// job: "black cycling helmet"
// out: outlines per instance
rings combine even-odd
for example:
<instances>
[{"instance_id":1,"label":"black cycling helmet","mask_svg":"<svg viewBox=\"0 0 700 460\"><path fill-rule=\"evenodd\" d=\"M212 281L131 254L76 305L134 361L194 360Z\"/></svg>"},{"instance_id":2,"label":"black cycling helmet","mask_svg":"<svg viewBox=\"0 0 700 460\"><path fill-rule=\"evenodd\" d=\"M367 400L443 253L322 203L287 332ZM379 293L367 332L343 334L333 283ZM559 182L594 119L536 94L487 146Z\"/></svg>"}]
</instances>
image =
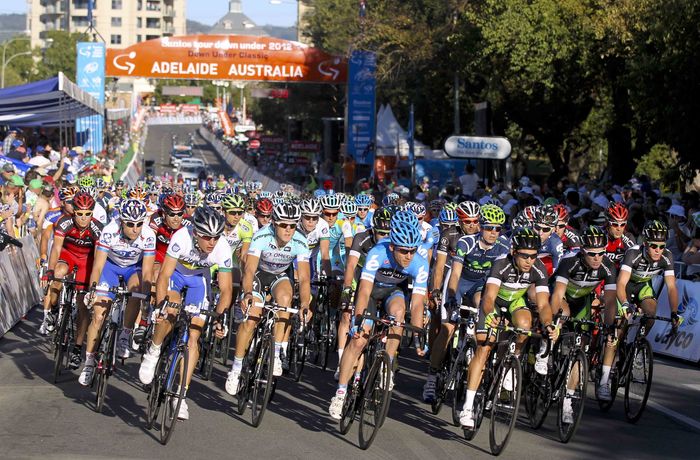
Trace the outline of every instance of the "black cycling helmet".
<instances>
[{"instance_id":1,"label":"black cycling helmet","mask_svg":"<svg viewBox=\"0 0 700 460\"><path fill-rule=\"evenodd\" d=\"M521 227L516 229L511 238L511 242L513 249L530 249L539 250L541 246L541 240L539 235L531 227Z\"/></svg>"},{"instance_id":2,"label":"black cycling helmet","mask_svg":"<svg viewBox=\"0 0 700 460\"><path fill-rule=\"evenodd\" d=\"M391 221L392 213L387 207L383 207L376 210L373 215L372 220L372 228L379 232L384 232L388 233L391 228Z\"/></svg>"},{"instance_id":3,"label":"black cycling helmet","mask_svg":"<svg viewBox=\"0 0 700 460\"><path fill-rule=\"evenodd\" d=\"M662 222L658 220L652 220L647 222L644 226L642 233L643 238L647 243L648 241L665 242L668 238L668 227Z\"/></svg>"},{"instance_id":4,"label":"black cycling helmet","mask_svg":"<svg viewBox=\"0 0 700 460\"><path fill-rule=\"evenodd\" d=\"M225 225L225 219L222 213L206 205L197 208L194 213L192 218L193 228L200 235L212 237L218 237L223 233Z\"/></svg>"},{"instance_id":5,"label":"black cycling helmet","mask_svg":"<svg viewBox=\"0 0 700 460\"><path fill-rule=\"evenodd\" d=\"M601 228L596 226L590 225L584 229L581 235L582 247L587 248L601 248L607 246L607 237L605 232Z\"/></svg>"}]
</instances>

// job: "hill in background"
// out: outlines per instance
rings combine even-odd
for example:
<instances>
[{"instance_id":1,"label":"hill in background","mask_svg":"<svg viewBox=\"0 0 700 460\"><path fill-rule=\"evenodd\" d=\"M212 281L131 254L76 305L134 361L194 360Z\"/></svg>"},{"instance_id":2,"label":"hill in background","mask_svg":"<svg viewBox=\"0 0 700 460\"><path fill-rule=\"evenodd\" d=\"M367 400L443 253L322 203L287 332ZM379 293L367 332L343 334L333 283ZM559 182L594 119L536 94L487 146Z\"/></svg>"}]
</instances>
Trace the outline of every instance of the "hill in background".
<instances>
[{"instance_id":1,"label":"hill in background","mask_svg":"<svg viewBox=\"0 0 700 460\"><path fill-rule=\"evenodd\" d=\"M26 27L26 14L0 14L0 41L5 41L14 36L23 34Z\"/></svg>"}]
</instances>

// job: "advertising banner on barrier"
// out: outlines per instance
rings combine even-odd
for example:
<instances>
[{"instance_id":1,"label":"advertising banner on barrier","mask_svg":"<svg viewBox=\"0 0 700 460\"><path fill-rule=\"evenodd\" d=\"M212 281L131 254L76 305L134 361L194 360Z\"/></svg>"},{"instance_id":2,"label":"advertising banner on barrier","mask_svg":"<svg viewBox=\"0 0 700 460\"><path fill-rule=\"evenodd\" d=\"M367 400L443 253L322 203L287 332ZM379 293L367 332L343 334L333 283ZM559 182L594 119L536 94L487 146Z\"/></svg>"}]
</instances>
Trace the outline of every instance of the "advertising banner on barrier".
<instances>
[{"instance_id":1,"label":"advertising banner on barrier","mask_svg":"<svg viewBox=\"0 0 700 460\"><path fill-rule=\"evenodd\" d=\"M680 304L678 312L685 318L675 337L671 338L669 334L671 326L669 322L656 321L648 336L654 352L696 362L700 361L700 282L694 282L683 280L676 280ZM669 317L671 313L668 300L667 289L665 285L658 298L657 315Z\"/></svg>"},{"instance_id":2,"label":"advertising banner on barrier","mask_svg":"<svg viewBox=\"0 0 700 460\"><path fill-rule=\"evenodd\" d=\"M0 252L0 338L21 319L30 309L34 305L40 302L42 294L39 282L39 276L37 267L38 251L32 237L28 235L21 239L24 247L20 248L9 246Z\"/></svg>"},{"instance_id":3,"label":"advertising banner on barrier","mask_svg":"<svg viewBox=\"0 0 700 460\"><path fill-rule=\"evenodd\" d=\"M101 104L105 103L105 44L100 42L81 42L77 44L76 82L79 87L87 92ZM78 118L76 122L76 130L78 135L82 134L82 144L85 149L95 152L102 151L103 145L104 115L95 115L90 117Z\"/></svg>"}]
</instances>

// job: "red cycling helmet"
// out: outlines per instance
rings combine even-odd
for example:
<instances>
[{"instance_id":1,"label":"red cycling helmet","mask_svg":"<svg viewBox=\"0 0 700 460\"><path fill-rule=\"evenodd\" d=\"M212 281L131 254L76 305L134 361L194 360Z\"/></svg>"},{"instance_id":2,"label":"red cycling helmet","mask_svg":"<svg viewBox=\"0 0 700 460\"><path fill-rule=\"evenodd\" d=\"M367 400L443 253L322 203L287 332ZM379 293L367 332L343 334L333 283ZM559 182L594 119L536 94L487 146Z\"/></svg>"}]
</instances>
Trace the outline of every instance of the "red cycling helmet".
<instances>
[{"instance_id":1,"label":"red cycling helmet","mask_svg":"<svg viewBox=\"0 0 700 460\"><path fill-rule=\"evenodd\" d=\"M608 221L627 221L629 212L626 206L620 203L614 203L609 206L606 212L606 216Z\"/></svg>"},{"instance_id":2,"label":"red cycling helmet","mask_svg":"<svg viewBox=\"0 0 700 460\"><path fill-rule=\"evenodd\" d=\"M72 201L72 205L75 210L93 210L95 205L95 201L93 197L89 193L83 192L79 192L74 195Z\"/></svg>"},{"instance_id":3,"label":"red cycling helmet","mask_svg":"<svg viewBox=\"0 0 700 460\"><path fill-rule=\"evenodd\" d=\"M163 210L171 212L175 212L183 210L185 206L185 202L183 198L179 195L174 194L170 194L164 198L161 205Z\"/></svg>"},{"instance_id":4,"label":"red cycling helmet","mask_svg":"<svg viewBox=\"0 0 700 460\"><path fill-rule=\"evenodd\" d=\"M560 223L564 223L568 222L569 218L569 213L567 208L562 204L557 204L553 206L554 210L558 213L558 219Z\"/></svg>"},{"instance_id":5,"label":"red cycling helmet","mask_svg":"<svg viewBox=\"0 0 700 460\"><path fill-rule=\"evenodd\" d=\"M271 215L273 211L274 206L272 202L269 198L262 198L256 202L255 207L255 212L264 215Z\"/></svg>"}]
</instances>

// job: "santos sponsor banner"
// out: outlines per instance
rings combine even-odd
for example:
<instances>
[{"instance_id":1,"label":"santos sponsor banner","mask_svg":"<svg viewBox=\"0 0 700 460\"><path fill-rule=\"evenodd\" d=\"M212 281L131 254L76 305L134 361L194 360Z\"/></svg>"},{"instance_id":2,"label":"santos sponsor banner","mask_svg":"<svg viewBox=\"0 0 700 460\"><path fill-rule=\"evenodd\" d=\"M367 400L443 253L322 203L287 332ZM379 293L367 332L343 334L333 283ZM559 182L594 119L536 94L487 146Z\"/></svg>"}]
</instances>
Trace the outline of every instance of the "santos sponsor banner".
<instances>
[{"instance_id":1,"label":"santos sponsor banner","mask_svg":"<svg viewBox=\"0 0 700 460\"><path fill-rule=\"evenodd\" d=\"M458 136L451 136L446 140L444 148L445 153L449 156L455 158L491 159L498 160L506 159L511 154L511 145L507 139L502 137L480 137Z\"/></svg>"},{"instance_id":2,"label":"santos sponsor banner","mask_svg":"<svg viewBox=\"0 0 700 460\"><path fill-rule=\"evenodd\" d=\"M680 303L678 311L685 318L674 338L670 336L670 322L656 321L648 336L654 352L672 356L695 362L700 361L700 282L693 282L682 280L676 280ZM670 318L670 311L667 292L665 285L658 298L657 315Z\"/></svg>"},{"instance_id":3,"label":"santos sponsor banner","mask_svg":"<svg viewBox=\"0 0 700 460\"><path fill-rule=\"evenodd\" d=\"M333 83L345 83L347 76L347 62L345 58L330 55L318 49L296 42L269 37L262 37L231 35L192 35L188 36L165 37L141 42L124 49L107 49L107 75L117 77L130 77L270 81Z\"/></svg>"}]
</instances>

